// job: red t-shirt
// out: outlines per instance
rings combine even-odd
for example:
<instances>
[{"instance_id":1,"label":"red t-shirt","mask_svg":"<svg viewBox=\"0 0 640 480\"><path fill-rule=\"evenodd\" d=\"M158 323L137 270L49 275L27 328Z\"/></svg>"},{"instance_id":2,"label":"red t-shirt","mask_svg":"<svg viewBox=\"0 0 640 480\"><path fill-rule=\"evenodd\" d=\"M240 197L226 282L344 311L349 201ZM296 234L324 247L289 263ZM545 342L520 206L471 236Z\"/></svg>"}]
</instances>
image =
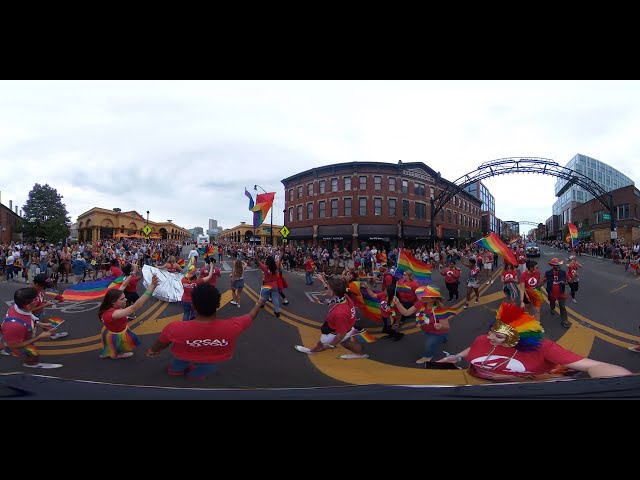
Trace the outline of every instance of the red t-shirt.
<instances>
[{"instance_id":1,"label":"red t-shirt","mask_svg":"<svg viewBox=\"0 0 640 480\"><path fill-rule=\"evenodd\" d=\"M390 317L392 313L392 309L387 308L389 304L388 303L387 298L386 287L385 290L381 292L376 293L376 297L380 300L381 310L381 317L384 318L388 318Z\"/></svg>"},{"instance_id":2,"label":"red t-shirt","mask_svg":"<svg viewBox=\"0 0 640 480\"><path fill-rule=\"evenodd\" d=\"M540 272L536 271L532 273L528 270L522 273L520 278L520 282L525 284L526 288L538 288L540 285Z\"/></svg>"},{"instance_id":3,"label":"red t-shirt","mask_svg":"<svg viewBox=\"0 0 640 480\"><path fill-rule=\"evenodd\" d=\"M344 297L345 301L342 303L338 303L333 305L330 310L327 317L327 323L332 330L337 333L335 334L348 333L355 324L356 320L356 310L353 301L348 297Z\"/></svg>"},{"instance_id":4,"label":"red t-shirt","mask_svg":"<svg viewBox=\"0 0 640 480\"><path fill-rule=\"evenodd\" d=\"M3 321L1 329L2 336L5 343L21 343L33 337L32 334L35 324L32 314L24 314L18 313L15 309L15 305L12 305L7 312L6 318L16 318L25 322L26 324L31 326L31 330L20 322Z\"/></svg>"},{"instance_id":5,"label":"red t-shirt","mask_svg":"<svg viewBox=\"0 0 640 480\"><path fill-rule=\"evenodd\" d=\"M527 257L525 253L519 252L516 256L516 257L518 264L525 264L527 260Z\"/></svg>"},{"instance_id":6,"label":"red t-shirt","mask_svg":"<svg viewBox=\"0 0 640 480\"><path fill-rule=\"evenodd\" d=\"M544 339L542 345L534 351L528 352L517 351L514 357L509 360L514 352L514 348L498 346L488 358L487 355L493 347L485 334L476 338L472 344L466 359L477 368L488 372L503 375L522 375L547 373L558 364L565 365L573 363L585 358L563 348L554 342ZM481 366L484 361L484 366Z\"/></svg>"},{"instance_id":7,"label":"red t-shirt","mask_svg":"<svg viewBox=\"0 0 640 480\"><path fill-rule=\"evenodd\" d=\"M426 304L419 300L413 305L416 309L416 319L423 314L429 319L429 324L421 324L420 327L422 331L433 334L438 335L449 333L450 328L435 329L434 323L441 323L434 317L433 312ZM425 307L424 311L420 313L420 311L423 306Z\"/></svg>"},{"instance_id":8,"label":"red t-shirt","mask_svg":"<svg viewBox=\"0 0 640 480\"><path fill-rule=\"evenodd\" d=\"M503 270L502 274L502 278L504 283L513 283L517 281L517 271L513 270Z\"/></svg>"},{"instance_id":9,"label":"red t-shirt","mask_svg":"<svg viewBox=\"0 0 640 480\"><path fill-rule=\"evenodd\" d=\"M133 276L129 282L129 283L125 289L126 292L130 292L130 293L138 291L137 290L137 288L140 277L134 276Z\"/></svg>"},{"instance_id":10,"label":"red t-shirt","mask_svg":"<svg viewBox=\"0 0 640 480\"><path fill-rule=\"evenodd\" d=\"M252 324L251 318L247 315L242 316L225 319L215 319L207 321L174 321L165 326L158 340L163 343L172 343L171 352L181 360L207 363L224 361L232 358L238 336Z\"/></svg>"},{"instance_id":11,"label":"red t-shirt","mask_svg":"<svg viewBox=\"0 0 640 480\"><path fill-rule=\"evenodd\" d=\"M455 283L460 280L459 279L461 275L461 273L460 269L447 267L444 271L445 283Z\"/></svg>"},{"instance_id":12,"label":"red t-shirt","mask_svg":"<svg viewBox=\"0 0 640 480\"><path fill-rule=\"evenodd\" d=\"M221 272L219 268L213 267L214 268L214 272L212 278L207 282L214 286L216 286L217 280L217 278L221 276ZM204 266L201 270L201 277L206 277L209 273L209 272Z\"/></svg>"},{"instance_id":13,"label":"red t-shirt","mask_svg":"<svg viewBox=\"0 0 640 480\"><path fill-rule=\"evenodd\" d=\"M579 281L578 268L577 266L572 265L568 265L567 268L567 273L566 278L567 276L567 281Z\"/></svg>"},{"instance_id":14,"label":"red t-shirt","mask_svg":"<svg viewBox=\"0 0 640 480\"><path fill-rule=\"evenodd\" d=\"M398 288L397 295L400 301L404 303L414 302L418 299L415 294L415 290L420 286L415 280L406 282L401 280L397 284L399 288L404 285L411 288L411 291Z\"/></svg>"},{"instance_id":15,"label":"red t-shirt","mask_svg":"<svg viewBox=\"0 0 640 480\"><path fill-rule=\"evenodd\" d=\"M101 318L102 322L108 330L112 332L117 333L121 332L125 330L127 326L127 320L126 316L119 319L113 319L112 315L117 308L114 307L104 312Z\"/></svg>"},{"instance_id":16,"label":"red t-shirt","mask_svg":"<svg viewBox=\"0 0 640 480\"><path fill-rule=\"evenodd\" d=\"M180 301L187 302L192 302L192 292L196 285L205 283L203 278L199 278L195 280L192 280L184 277L180 280L183 286L183 295Z\"/></svg>"},{"instance_id":17,"label":"red t-shirt","mask_svg":"<svg viewBox=\"0 0 640 480\"><path fill-rule=\"evenodd\" d=\"M278 289L277 282L277 269L275 274L271 273L266 265L267 264L260 263L260 268L263 273L263 286L269 286L273 289ZM276 265L279 267L279 261Z\"/></svg>"},{"instance_id":18,"label":"red t-shirt","mask_svg":"<svg viewBox=\"0 0 640 480\"><path fill-rule=\"evenodd\" d=\"M118 277L123 276L123 271L119 268L115 266L111 266L110 269L109 275L111 276Z\"/></svg>"}]
</instances>

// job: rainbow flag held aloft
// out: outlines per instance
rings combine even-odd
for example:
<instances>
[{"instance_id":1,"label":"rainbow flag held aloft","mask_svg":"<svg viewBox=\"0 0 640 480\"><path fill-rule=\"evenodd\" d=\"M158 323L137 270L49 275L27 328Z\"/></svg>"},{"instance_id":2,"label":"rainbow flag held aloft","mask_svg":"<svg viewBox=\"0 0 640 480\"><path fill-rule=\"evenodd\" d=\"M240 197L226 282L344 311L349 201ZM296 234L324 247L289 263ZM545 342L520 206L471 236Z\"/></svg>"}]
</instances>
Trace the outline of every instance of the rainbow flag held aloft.
<instances>
[{"instance_id":1,"label":"rainbow flag held aloft","mask_svg":"<svg viewBox=\"0 0 640 480\"><path fill-rule=\"evenodd\" d=\"M378 323L382 321L381 314L380 300L376 297L371 297L365 288L360 289L360 283L357 281L351 281L348 286L348 291L352 300L353 300L355 304L360 310L364 316Z\"/></svg>"},{"instance_id":2,"label":"rainbow flag held aloft","mask_svg":"<svg viewBox=\"0 0 640 480\"><path fill-rule=\"evenodd\" d=\"M573 249L577 247L579 242L578 237L578 230L574 223L569 223L567 224L568 228L568 232L566 238L566 242L571 244Z\"/></svg>"},{"instance_id":3,"label":"rainbow flag held aloft","mask_svg":"<svg viewBox=\"0 0 640 480\"><path fill-rule=\"evenodd\" d=\"M214 248L212 244L207 244L205 255L204 254L205 258L209 258L215 255L214 250Z\"/></svg>"},{"instance_id":4,"label":"rainbow flag held aloft","mask_svg":"<svg viewBox=\"0 0 640 480\"><path fill-rule=\"evenodd\" d=\"M62 293L65 300L76 301L94 300L103 297L110 288L119 288L124 279L124 275L119 277L106 277L106 278L90 282L82 282L71 286Z\"/></svg>"},{"instance_id":5,"label":"rainbow flag held aloft","mask_svg":"<svg viewBox=\"0 0 640 480\"><path fill-rule=\"evenodd\" d=\"M265 220L270 209L271 209L274 199L276 192L272 192L270 193L257 194L256 198L256 202L255 206L251 209L254 213L253 224L254 228L258 228Z\"/></svg>"},{"instance_id":6,"label":"rainbow flag held aloft","mask_svg":"<svg viewBox=\"0 0 640 480\"><path fill-rule=\"evenodd\" d=\"M515 266L517 265L517 261L514 254L512 250L507 247L494 232L490 232L489 234L474 243L475 244L482 248L484 248L502 257L506 261L510 263Z\"/></svg>"},{"instance_id":7,"label":"rainbow flag held aloft","mask_svg":"<svg viewBox=\"0 0 640 480\"><path fill-rule=\"evenodd\" d=\"M363 343L372 343L376 341L376 339L370 334L365 330L362 330L357 333L351 336L350 338L352 342Z\"/></svg>"},{"instance_id":8,"label":"rainbow flag held aloft","mask_svg":"<svg viewBox=\"0 0 640 480\"><path fill-rule=\"evenodd\" d=\"M395 273L396 278L401 278L403 274L406 270L412 270L415 279L419 285L427 285L431 284L431 266L425 263L420 261L404 249L400 251L400 252Z\"/></svg>"},{"instance_id":9,"label":"rainbow flag held aloft","mask_svg":"<svg viewBox=\"0 0 640 480\"><path fill-rule=\"evenodd\" d=\"M182 268L184 268L186 263L185 259L181 259L177 261L177 264Z\"/></svg>"}]
</instances>

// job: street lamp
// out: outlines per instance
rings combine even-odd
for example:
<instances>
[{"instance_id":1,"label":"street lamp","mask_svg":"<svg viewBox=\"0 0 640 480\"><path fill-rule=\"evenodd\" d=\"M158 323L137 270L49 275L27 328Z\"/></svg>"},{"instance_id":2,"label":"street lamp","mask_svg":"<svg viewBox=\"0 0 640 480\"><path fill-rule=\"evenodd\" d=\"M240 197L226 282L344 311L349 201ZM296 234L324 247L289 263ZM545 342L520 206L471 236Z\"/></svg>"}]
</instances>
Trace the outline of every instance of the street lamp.
<instances>
[{"instance_id":1,"label":"street lamp","mask_svg":"<svg viewBox=\"0 0 640 480\"><path fill-rule=\"evenodd\" d=\"M149 224L149 211L146 211L147 215L147 221L146 223L148 227ZM147 236L147 243L149 243L149 236Z\"/></svg>"},{"instance_id":2,"label":"street lamp","mask_svg":"<svg viewBox=\"0 0 640 480\"><path fill-rule=\"evenodd\" d=\"M271 219L270 238L270 245L273 246L273 206L272 204L271 211ZM264 188L259 185L255 184L257 185L254 185L254 191L257 191L258 186L265 194L268 193Z\"/></svg>"}]
</instances>

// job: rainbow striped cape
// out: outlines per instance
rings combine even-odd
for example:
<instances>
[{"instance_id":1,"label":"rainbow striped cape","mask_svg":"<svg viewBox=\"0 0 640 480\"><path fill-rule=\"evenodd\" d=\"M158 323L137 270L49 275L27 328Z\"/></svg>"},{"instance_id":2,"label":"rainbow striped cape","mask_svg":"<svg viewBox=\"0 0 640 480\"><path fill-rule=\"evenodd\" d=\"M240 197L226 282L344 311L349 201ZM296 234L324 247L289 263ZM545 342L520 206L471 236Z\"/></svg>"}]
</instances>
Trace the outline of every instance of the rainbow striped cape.
<instances>
[{"instance_id":1,"label":"rainbow striped cape","mask_svg":"<svg viewBox=\"0 0 640 480\"><path fill-rule=\"evenodd\" d=\"M353 300L355 304L360 310L364 316L378 323L382 321L381 313L380 300L376 297L371 297L365 288L360 289L360 283L356 281L351 281L348 286L348 291L352 300Z\"/></svg>"}]
</instances>

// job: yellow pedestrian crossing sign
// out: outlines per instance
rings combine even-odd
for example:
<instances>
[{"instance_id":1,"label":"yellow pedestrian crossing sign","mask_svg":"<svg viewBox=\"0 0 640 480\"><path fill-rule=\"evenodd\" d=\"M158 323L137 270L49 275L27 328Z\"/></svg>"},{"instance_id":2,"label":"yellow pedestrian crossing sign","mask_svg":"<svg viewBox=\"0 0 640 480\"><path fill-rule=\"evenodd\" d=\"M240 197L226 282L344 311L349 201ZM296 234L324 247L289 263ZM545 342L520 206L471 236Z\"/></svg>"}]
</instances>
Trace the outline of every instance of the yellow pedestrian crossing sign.
<instances>
[{"instance_id":1,"label":"yellow pedestrian crossing sign","mask_svg":"<svg viewBox=\"0 0 640 480\"><path fill-rule=\"evenodd\" d=\"M148 225L147 225L143 228L143 232L145 236L149 236L152 230L150 226Z\"/></svg>"},{"instance_id":2,"label":"yellow pedestrian crossing sign","mask_svg":"<svg viewBox=\"0 0 640 480\"><path fill-rule=\"evenodd\" d=\"M284 226L280 229L280 233L282 237L282 238L286 238L289 234L290 233L288 228L285 226Z\"/></svg>"}]
</instances>

